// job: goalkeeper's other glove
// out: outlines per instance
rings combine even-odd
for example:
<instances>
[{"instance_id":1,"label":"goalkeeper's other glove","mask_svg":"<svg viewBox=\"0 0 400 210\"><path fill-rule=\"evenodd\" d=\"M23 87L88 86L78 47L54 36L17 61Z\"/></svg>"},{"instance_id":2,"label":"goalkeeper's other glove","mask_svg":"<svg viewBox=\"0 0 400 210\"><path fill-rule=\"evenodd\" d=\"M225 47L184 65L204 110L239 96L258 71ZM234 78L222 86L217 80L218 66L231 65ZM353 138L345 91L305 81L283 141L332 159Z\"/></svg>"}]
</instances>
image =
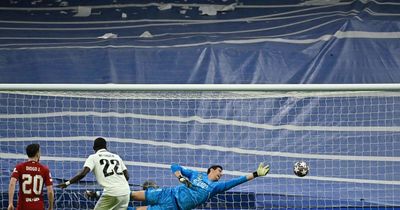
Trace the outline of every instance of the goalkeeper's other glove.
<instances>
[{"instance_id":1,"label":"goalkeeper's other glove","mask_svg":"<svg viewBox=\"0 0 400 210\"><path fill-rule=\"evenodd\" d=\"M179 182L180 182L184 184L188 187L190 187L188 188L192 187L192 184L188 178L181 175L178 177Z\"/></svg>"},{"instance_id":2,"label":"goalkeeper's other glove","mask_svg":"<svg viewBox=\"0 0 400 210\"><path fill-rule=\"evenodd\" d=\"M254 179L255 178L259 176L263 176L267 175L270 169L269 165L264 166L264 164L262 161L259 165L258 169L256 170L258 171L253 172Z\"/></svg>"}]
</instances>

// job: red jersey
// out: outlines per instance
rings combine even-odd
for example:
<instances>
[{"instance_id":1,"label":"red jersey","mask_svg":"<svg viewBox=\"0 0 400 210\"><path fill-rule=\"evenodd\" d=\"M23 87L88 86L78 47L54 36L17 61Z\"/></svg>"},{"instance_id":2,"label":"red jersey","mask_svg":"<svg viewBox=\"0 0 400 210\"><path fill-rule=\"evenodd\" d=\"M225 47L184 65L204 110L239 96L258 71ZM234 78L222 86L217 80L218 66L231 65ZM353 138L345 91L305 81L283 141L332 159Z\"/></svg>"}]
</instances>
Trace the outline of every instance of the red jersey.
<instances>
[{"instance_id":1,"label":"red jersey","mask_svg":"<svg viewBox=\"0 0 400 210\"><path fill-rule=\"evenodd\" d=\"M51 176L49 169L45 166L35 161L31 161L24 162L17 165L13 172L11 176L15 178L19 181L19 192L18 197L17 210L44 210L43 189L43 183L47 186L52 185L52 181Z\"/></svg>"}]
</instances>

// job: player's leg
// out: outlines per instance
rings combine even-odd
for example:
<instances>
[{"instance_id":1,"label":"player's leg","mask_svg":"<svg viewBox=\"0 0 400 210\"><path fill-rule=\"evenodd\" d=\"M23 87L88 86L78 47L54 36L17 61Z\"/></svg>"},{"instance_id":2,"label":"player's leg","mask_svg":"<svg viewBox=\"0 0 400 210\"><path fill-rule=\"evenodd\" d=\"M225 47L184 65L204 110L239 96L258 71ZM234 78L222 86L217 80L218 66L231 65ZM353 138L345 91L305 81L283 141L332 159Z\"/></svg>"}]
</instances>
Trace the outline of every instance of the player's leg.
<instances>
[{"instance_id":1,"label":"player's leg","mask_svg":"<svg viewBox=\"0 0 400 210\"><path fill-rule=\"evenodd\" d=\"M116 197L106 195L102 195L98 201L97 202L95 206L94 210L108 210L113 209L113 207L117 204L117 200Z\"/></svg>"},{"instance_id":2,"label":"player's leg","mask_svg":"<svg viewBox=\"0 0 400 210\"><path fill-rule=\"evenodd\" d=\"M128 193L127 195L119 196L116 197L116 201L117 199L115 206L110 209L114 210L126 210L128 207L130 199L130 195Z\"/></svg>"}]
</instances>

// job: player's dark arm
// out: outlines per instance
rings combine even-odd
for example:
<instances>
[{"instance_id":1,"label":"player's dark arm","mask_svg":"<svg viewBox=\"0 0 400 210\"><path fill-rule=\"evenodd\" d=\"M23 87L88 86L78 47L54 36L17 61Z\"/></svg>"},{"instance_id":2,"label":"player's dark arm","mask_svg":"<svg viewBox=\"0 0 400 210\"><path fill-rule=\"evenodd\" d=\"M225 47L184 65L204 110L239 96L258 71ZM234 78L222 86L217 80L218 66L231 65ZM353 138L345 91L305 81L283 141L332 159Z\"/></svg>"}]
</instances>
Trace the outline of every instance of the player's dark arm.
<instances>
[{"instance_id":1,"label":"player's dark arm","mask_svg":"<svg viewBox=\"0 0 400 210\"><path fill-rule=\"evenodd\" d=\"M124 170L123 173L127 181L129 181L129 174L127 170Z\"/></svg>"},{"instance_id":2,"label":"player's dark arm","mask_svg":"<svg viewBox=\"0 0 400 210\"><path fill-rule=\"evenodd\" d=\"M54 194L53 187L54 186L50 185L48 186L47 187L48 202L49 208L47 209L52 210L53 210L54 206L53 207L54 203Z\"/></svg>"},{"instance_id":3,"label":"player's dark arm","mask_svg":"<svg viewBox=\"0 0 400 210\"><path fill-rule=\"evenodd\" d=\"M64 188L65 188L71 184L75 183L79 181L85 177L90 171L91 170L87 167L84 167L79 173L68 181L64 183L62 183L58 185L57 186L57 187Z\"/></svg>"},{"instance_id":4,"label":"player's dark arm","mask_svg":"<svg viewBox=\"0 0 400 210\"><path fill-rule=\"evenodd\" d=\"M9 185L8 193L9 203L8 209L12 209L14 208L13 201L15 189L16 184L17 180L16 178L12 177L11 177Z\"/></svg>"}]
</instances>

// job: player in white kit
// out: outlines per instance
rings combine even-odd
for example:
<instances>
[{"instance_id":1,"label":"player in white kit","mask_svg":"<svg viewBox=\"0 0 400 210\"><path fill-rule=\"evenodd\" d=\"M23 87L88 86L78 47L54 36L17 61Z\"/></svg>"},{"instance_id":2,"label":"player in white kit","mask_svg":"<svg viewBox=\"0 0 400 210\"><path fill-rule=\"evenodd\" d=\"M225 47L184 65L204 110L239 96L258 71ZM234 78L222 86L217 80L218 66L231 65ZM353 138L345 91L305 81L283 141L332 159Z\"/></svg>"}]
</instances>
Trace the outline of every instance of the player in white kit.
<instances>
[{"instance_id":1,"label":"player in white kit","mask_svg":"<svg viewBox=\"0 0 400 210\"><path fill-rule=\"evenodd\" d=\"M107 144L104 138L99 137L95 139L93 148L95 152L95 154L90 155L87 159L81 172L80 172L68 181L57 185L58 187L65 188L71 184L77 182L86 176L91 171L94 173L98 183L103 187L104 191L101 196L94 209L97 210L112 210L127 209L130 197L130 190L128 182L129 177L127 169L122 160L119 156L108 151L107 150Z\"/></svg>"}]
</instances>

